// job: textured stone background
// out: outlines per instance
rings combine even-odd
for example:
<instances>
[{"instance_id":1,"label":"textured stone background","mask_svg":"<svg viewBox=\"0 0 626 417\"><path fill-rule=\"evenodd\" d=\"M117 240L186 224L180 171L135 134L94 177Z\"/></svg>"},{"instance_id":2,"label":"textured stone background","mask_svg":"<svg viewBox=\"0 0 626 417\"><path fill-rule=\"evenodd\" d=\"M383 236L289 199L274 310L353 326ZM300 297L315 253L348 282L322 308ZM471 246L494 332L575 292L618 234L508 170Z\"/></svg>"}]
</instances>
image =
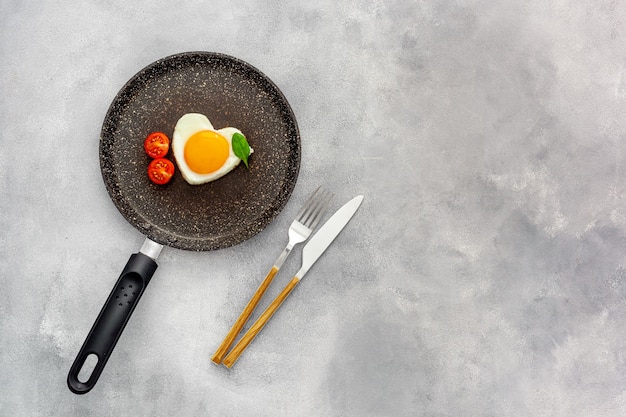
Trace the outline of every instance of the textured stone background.
<instances>
[{"instance_id":1,"label":"textured stone background","mask_svg":"<svg viewBox=\"0 0 626 417\"><path fill-rule=\"evenodd\" d=\"M626 213L624 209L626 117L626 7L619 1L540 0L520 1L459 0L334 2L189 0L185 2L1 0L0 13L0 416L624 416L626 412ZM143 238L115 209L104 188L98 164L98 137L104 115L117 90L140 68L166 55L195 50L226 52L262 69L282 90L296 112L302 135L302 167L293 196L280 216L263 233L231 249L201 253L165 248L157 272L94 390L83 397L70 393L65 381L69 367L127 258L140 247ZM333 208L357 194L366 195L359 213L231 371L211 365L210 356L286 242L286 229L307 195L321 183L336 193ZM273 296L299 267L298 250L286 264L268 296Z\"/></svg>"}]
</instances>

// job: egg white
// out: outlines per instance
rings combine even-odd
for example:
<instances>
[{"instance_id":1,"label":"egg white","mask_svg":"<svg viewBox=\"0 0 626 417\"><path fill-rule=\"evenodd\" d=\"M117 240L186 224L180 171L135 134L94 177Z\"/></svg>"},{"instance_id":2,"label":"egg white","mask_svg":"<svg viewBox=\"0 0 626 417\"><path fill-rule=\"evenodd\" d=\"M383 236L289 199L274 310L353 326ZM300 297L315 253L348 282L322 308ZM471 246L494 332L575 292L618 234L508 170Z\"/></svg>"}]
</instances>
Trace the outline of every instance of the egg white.
<instances>
[{"instance_id":1,"label":"egg white","mask_svg":"<svg viewBox=\"0 0 626 417\"><path fill-rule=\"evenodd\" d=\"M171 146L173 154L180 172L183 177L188 183L193 185L204 184L218 179L225 175L236 167L242 160L234 154L232 147L232 136L236 133L241 133L241 131L233 127L228 127L216 130L207 117L202 114L196 113L189 113L184 115L178 120L173 133ZM229 147L229 156L221 167L216 171L206 174L202 174L195 172L188 167L184 157L184 150L188 139L194 134L204 130L214 131L221 135L228 141ZM254 152L251 148L250 153Z\"/></svg>"}]
</instances>

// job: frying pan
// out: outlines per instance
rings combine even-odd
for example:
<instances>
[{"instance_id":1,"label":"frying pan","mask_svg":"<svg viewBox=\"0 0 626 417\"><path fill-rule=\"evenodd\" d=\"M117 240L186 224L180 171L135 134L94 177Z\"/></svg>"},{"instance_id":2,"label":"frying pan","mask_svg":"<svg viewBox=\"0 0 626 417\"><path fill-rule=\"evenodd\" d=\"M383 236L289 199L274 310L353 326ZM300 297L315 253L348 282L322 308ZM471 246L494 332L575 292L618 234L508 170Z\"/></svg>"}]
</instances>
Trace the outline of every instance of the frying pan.
<instances>
[{"instance_id":1,"label":"frying pan","mask_svg":"<svg viewBox=\"0 0 626 417\"><path fill-rule=\"evenodd\" d=\"M246 62L224 54L207 52L188 52L167 57L148 65L129 80L117 94L107 112L101 132L99 153L102 176L107 190L114 204L127 221L147 237L139 252L131 256L107 299L71 367L67 379L69 389L76 394L88 393L96 383L118 340L157 267L156 259L164 245L184 250L207 251L233 246L259 233L278 215L291 195L300 168L300 135L294 114L284 95L268 77ZM184 114L193 112L205 114L216 128L231 126L239 128L246 136L254 152L250 157L248 170L242 163L226 176L205 185L188 185L178 172L167 185L161 186L151 183L147 175L148 158L143 149L143 140L151 131L162 131L171 135L177 120ZM88 377L83 377L83 366L93 368Z\"/></svg>"}]
</instances>

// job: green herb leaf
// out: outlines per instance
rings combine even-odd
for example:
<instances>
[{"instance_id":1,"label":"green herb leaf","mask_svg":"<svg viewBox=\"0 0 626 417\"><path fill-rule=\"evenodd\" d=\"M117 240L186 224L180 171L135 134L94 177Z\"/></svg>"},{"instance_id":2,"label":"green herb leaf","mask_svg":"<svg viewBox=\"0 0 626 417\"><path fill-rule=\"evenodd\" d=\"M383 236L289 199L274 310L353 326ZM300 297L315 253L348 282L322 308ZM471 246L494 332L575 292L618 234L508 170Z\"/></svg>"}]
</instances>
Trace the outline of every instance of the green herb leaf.
<instances>
[{"instance_id":1,"label":"green herb leaf","mask_svg":"<svg viewBox=\"0 0 626 417\"><path fill-rule=\"evenodd\" d=\"M232 135L232 144L233 150L236 156L240 158L244 163L247 168L249 168L248 162L248 158L250 154L250 147L244 135L237 132Z\"/></svg>"}]
</instances>

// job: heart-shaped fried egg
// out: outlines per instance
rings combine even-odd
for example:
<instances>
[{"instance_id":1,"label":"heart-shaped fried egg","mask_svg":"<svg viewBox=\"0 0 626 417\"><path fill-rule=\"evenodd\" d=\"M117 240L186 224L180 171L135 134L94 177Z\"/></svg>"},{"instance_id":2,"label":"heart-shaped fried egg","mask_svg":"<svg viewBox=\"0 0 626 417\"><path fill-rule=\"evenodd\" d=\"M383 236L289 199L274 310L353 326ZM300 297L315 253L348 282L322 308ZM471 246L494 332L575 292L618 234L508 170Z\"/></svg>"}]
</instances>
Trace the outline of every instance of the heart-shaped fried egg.
<instances>
[{"instance_id":1,"label":"heart-shaped fried egg","mask_svg":"<svg viewBox=\"0 0 626 417\"><path fill-rule=\"evenodd\" d=\"M185 180L191 185L203 184L220 178L235 168L242 160L234 154L232 144L232 138L235 133L242 133L234 127L228 127L216 130L206 116L198 113L189 113L182 116L176 124L172 138L172 151L180 172ZM254 152L250 148L250 153Z\"/></svg>"}]
</instances>

